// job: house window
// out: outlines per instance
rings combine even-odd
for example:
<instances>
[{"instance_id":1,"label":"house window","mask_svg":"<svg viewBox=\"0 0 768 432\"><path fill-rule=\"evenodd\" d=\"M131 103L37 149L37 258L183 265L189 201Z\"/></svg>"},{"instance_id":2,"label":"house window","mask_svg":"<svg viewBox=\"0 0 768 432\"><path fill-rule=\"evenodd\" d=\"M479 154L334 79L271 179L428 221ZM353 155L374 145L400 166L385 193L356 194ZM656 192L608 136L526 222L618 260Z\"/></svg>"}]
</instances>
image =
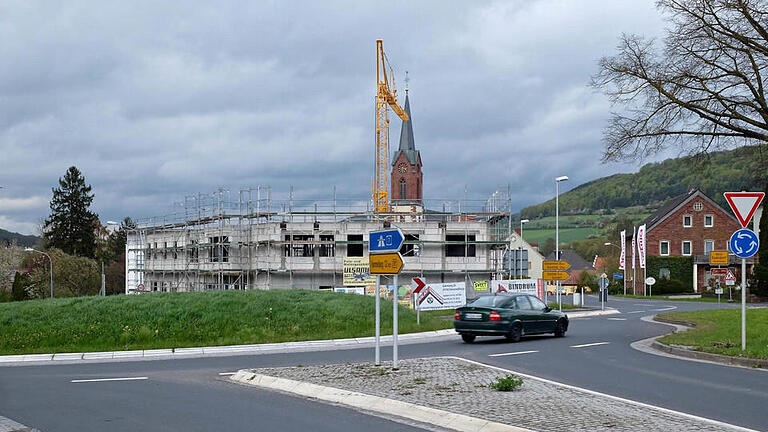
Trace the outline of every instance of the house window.
<instances>
[{"instance_id":1,"label":"house window","mask_svg":"<svg viewBox=\"0 0 768 432\"><path fill-rule=\"evenodd\" d=\"M331 242L329 243L322 243L320 246L320 251L319 255L322 257L335 257L335 252L334 235L320 235L320 240L323 242Z\"/></svg>"},{"instance_id":2,"label":"house window","mask_svg":"<svg viewBox=\"0 0 768 432\"><path fill-rule=\"evenodd\" d=\"M683 218L683 227L692 227L692 216L690 215L684 215Z\"/></svg>"},{"instance_id":3,"label":"house window","mask_svg":"<svg viewBox=\"0 0 768 432\"><path fill-rule=\"evenodd\" d=\"M420 256L420 245L418 244L419 240L419 234L405 234L405 242L401 249L401 254L404 256Z\"/></svg>"},{"instance_id":4,"label":"house window","mask_svg":"<svg viewBox=\"0 0 768 432\"><path fill-rule=\"evenodd\" d=\"M669 254L669 241L660 241L660 255L663 256L668 256Z\"/></svg>"},{"instance_id":5,"label":"house window","mask_svg":"<svg viewBox=\"0 0 768 432\"><path fill-rule=\"evenodd\" d=\"M289 257L313 257L315 246L313 243L314 239L314 235L311 234L307 235L285 235L285 241L289 243L284 245L284 256Z\"/></svg>"},{"instance_id":6,"label":"house window","mask_svg":"<svg viewBox=\"0 0 768 432\"><path fill-rule=\"evenodd\" d=\"M228 236L218 236L216 237L209 237L209 243L213 244L211 251L211 262L229 262L229 241Z\"/></svg>"},{"instance_id":7,"label":"house window","mask_svg":"<svg viewBox=\"0 0 768 432\"><path fill-rule=\"evenodd\" d=\"M406 183L405 179L401 179L399 184L400 190L400 199L403 200L407 199L406 192Z\"/></svg>"},{"instance_id":8,"label":"house window","mask_svg":"<svg viewBox=\"0 0 768 432\"><path fill-rule=\"evenodd\" d=\"M671 274L669 269L667 268L660 268L659 271L659 279L664 279L669 280Z\"/></svg>"},{"instance_id":9,"label":"house window","mask_svg":"<svg viewBox=\"0 0 768 432\"><path fill-rule=\"evenodd\" d=\"M351 235L350 233L347 237L348 242L357 242L355 243L347 243L347 256L352 257L362 257L364 248L363 239L363 234L355 235Z\"/></svg>"},{"instance_id":10,"label":"house window","mask_svg":"<svg viewBox=\"0 0 768 432\"><path fill-rule=\"evenodd\" d=\"M683 242L682 240L682 255L686 256L690 256L692 253L692 242L688 240L684 240Z\"/></svg>"},{"instance_id":11,"label":"house window","mask_svg":"<svg viewBox=\"0 0 768 432\"><path fill-rule=\"evenodd\" d=\"M704 243L704 254L708 256L710 252L714 250L714 240L705 240Z\"/></svg>"},{"instance_id":12,"label":"house window","mask_svg":"<svg viewBox=\"0 0 768 432\"><path fill-rule=\"evenodd\" d=\"M476 245L474 244L476 236L474 235L463 235L465 234L454 235L446 234L445 257L476 257L475 253Z\"/></svg>"},{"instance_id":13,"label":"house window","mask_svg":"<svg viewBox=\"0 0 768 432\"><path fill-rule=\"evenodd\" d=\"M698 212L699 210L700 212L703 208L703 204L701 202L697 202L693 205L693 209Z\"/></svg>"},{"instance_id":14,"label":"house window","mask_svg":"<svg viewBox=\"0 0 768 432\"><path fill-rule=\"evenodd\" d=\"M704 226L707 227L713 227L714 223L713 225L714 216L710 214L704 216Z\"/></svg>"}]
</instances>

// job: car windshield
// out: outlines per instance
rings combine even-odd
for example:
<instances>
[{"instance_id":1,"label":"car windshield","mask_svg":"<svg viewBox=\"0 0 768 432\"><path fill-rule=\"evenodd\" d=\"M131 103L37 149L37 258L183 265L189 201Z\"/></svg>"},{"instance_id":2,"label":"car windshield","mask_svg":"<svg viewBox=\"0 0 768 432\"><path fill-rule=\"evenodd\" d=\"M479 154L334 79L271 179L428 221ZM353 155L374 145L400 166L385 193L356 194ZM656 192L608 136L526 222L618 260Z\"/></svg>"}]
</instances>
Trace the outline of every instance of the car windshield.
<instances>
[{"instance_id":1,"label":"car windshield","mask_svg":"<svg viewBox=\"0 0 768 432\"><path fill-rule=\"evenodd\" d=\"M482 296L475 299L468 304L475 307L500 307L501 305L509 300L509 297L505 296Z\"/></svg>"}]
</instances>

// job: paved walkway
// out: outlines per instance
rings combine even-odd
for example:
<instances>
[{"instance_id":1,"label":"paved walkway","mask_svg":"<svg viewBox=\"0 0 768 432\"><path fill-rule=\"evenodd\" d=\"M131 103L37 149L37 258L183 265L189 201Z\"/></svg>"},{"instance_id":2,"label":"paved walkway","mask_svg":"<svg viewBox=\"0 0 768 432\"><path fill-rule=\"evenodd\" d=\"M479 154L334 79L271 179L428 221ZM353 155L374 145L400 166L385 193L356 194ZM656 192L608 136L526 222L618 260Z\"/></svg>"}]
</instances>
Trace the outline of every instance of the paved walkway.
<instances>
[{"instance_id":1,"label":"paved walkway","mask_svg":"<svg viewBox=\"0 0 768 432\"><path fill-rule=\"evenodd\" d=\"M747 430L735 426L605 395L524 375L524 384L518 391L500 392L489 388L488 384L498 377L506 376L507 371L473 362L451 357L403 360L398 371L391 371L391 362L378 367L370 363L326 365L322 366L254 369L248 372L346 390L389 399L451 412L475 418L533 430L546 431L593 431L600 430L623 431L708 431Z\"/></svg>"}]
</instances>

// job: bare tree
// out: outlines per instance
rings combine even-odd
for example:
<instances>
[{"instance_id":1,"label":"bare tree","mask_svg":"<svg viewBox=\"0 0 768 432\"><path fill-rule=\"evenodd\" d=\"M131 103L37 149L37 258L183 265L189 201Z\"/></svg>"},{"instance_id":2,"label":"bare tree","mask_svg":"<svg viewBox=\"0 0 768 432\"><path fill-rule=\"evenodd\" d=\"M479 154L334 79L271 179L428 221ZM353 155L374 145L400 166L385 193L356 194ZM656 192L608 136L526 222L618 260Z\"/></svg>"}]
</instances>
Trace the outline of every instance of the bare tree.
<instances>
[{"instance_id":1,"label":"bare tree","mask_svg":"<svg viewBox=\"0 0 768 432\"><path fill-rule=\"evenodd\" d=\"M768 106L765 95L766 76L768 64L768 0L657 0L657 8L668 17L669 26L661 48L654 40L635 35L623 35L618 46L618 54L599 60L600 71L592 78L592 86L602 90L616 106L623 106L622 110L613 114L604 132L604 161L619 160L637 160L669 148L677 148L680 154L701 155L713 151L749 144L757 144L764 151L768 140Z\"/></svg>"}]
</instances>

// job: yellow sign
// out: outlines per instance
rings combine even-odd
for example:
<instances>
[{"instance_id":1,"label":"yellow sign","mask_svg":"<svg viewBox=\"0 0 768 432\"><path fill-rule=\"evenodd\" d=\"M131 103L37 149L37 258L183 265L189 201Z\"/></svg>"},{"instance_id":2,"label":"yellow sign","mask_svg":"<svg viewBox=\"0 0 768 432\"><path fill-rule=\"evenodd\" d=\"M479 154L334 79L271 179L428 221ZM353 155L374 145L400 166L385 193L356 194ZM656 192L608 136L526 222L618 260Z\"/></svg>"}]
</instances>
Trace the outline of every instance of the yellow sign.
<instances>
[{"instance_id":1,"label":"yellow sign","mask_svg":"<svg viewBox=\"0 0 768 432\"><path fill-rule=\"evenodd\" d=\"M399 274L403 266L403 262L401 254L396 252L395 253L373 254L369 256L370 273L375 275L378 274Z\"/></svg>"},{"instance_id":2,"label":"yellow sign","mask_svg":"<svg viewBox=\"0 0 768 432\"><path fill-rule=\"evenodd\" d=\"M729 265L728 251L711 251L709 256L710 260L710 265Z\"/></svg>"},{"instance_id":3,"label":"yellow sign","mask_svg":"<svg viewBox=\"0 0 768 432\"><path fill-rule=\"evenodd\" d=\"M570 266L569 262L563 261L544 261L542 262L543 270L567 270Z\"/></svg>"},{"instance_id":4,"label":"yellow sign","mask_svg":"<svg viewBox=\"0 0 768 432\"><path fill-rule=\"evenodd\" d=\"M543 276L541 277L545 280L547 280L560 281L568 279L570 275L567 272L563 271L543 271Z\"/></svg>"},{"instance_id":5,"label":"yellow sign","mask_svg":"<svg viewBox=\"0 0 768 432\"><path fill-rule=\"evenodd\" d=\"M343 286L358 286L375 285L376 281L375 275L370 275L369 260L365 257L343 257Z\"/></svg>"},{"instance_id":6,"label":"yellow sign","mask_svg":"<svg viewBox=\"0 0 768 432\"><path fill-rule=\"evenodd\" d=\"M487 291L488 289L488 282L486 281L478 281L474 282L474 290L477 291Z\"/></svg>"}]
</instances>

